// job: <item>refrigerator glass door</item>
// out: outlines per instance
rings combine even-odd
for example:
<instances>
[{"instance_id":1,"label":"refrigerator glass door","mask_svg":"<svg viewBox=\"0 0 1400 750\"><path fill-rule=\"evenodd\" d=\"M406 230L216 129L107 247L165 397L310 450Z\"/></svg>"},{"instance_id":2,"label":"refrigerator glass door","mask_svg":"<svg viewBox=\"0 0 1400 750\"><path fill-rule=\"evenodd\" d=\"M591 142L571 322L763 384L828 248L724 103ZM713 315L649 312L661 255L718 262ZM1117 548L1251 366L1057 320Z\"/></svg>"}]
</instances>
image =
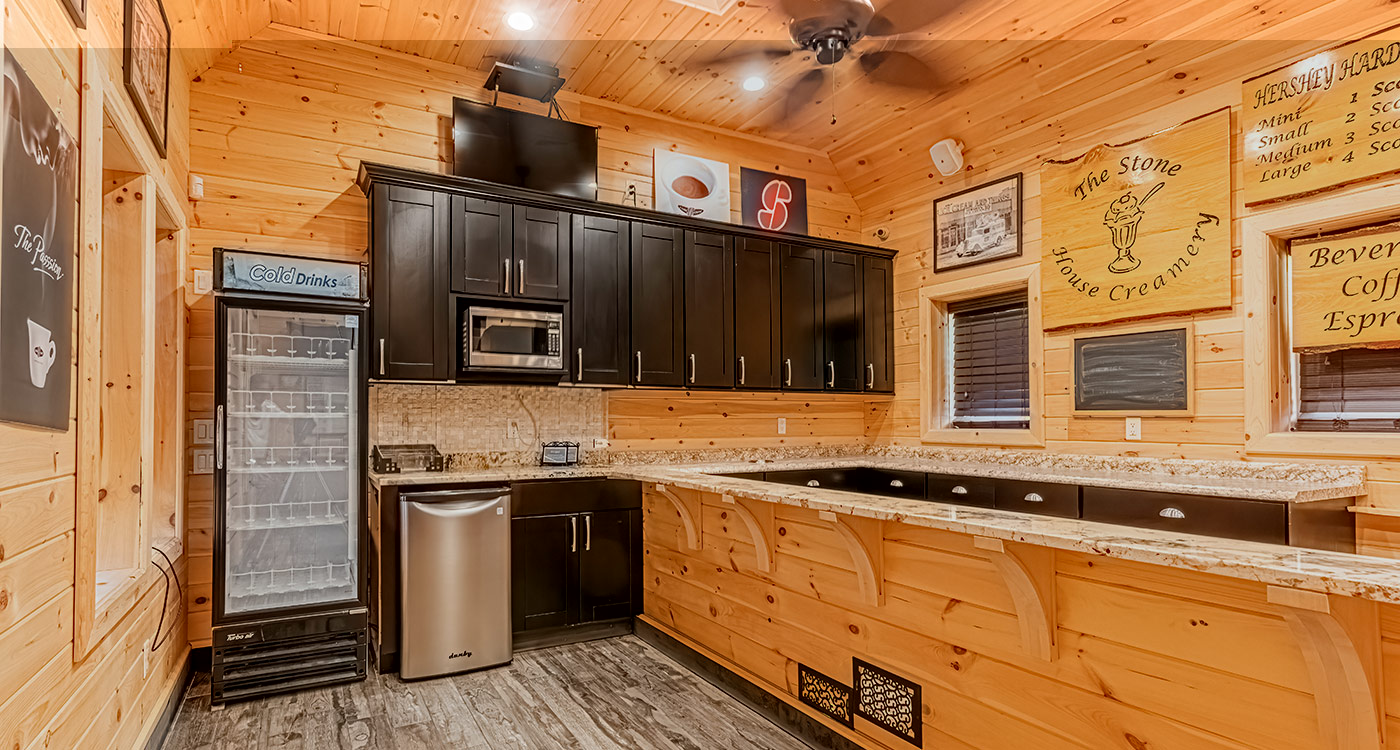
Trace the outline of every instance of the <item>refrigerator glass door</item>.
<instances>
[{"instance_id":1,"label":"refrigerator glass door","mask_svg":"<svg viewBox=\"0 0 1400 750\"><path fill-rule=\"evenodd\" d=\"M359 357L358 314L251 309L227 307L224 435L223 613L233 615L351 600L358 597L358 544L360 440Z\"/></svg>"}]
</instances>

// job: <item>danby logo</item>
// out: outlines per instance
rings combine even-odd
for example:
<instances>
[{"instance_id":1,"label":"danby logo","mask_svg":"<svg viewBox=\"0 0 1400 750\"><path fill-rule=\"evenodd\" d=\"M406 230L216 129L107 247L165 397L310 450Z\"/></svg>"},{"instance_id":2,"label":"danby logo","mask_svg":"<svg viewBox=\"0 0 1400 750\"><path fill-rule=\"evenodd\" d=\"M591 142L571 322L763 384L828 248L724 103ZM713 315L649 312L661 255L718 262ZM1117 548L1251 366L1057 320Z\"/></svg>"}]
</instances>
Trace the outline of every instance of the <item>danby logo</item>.
<instances>
[{"instance_id":1,"label":"danby logo","mask_svg":"<svg viewBox=\"0 0 1400 750\"><path fill-rule=\"evenodd\" d=\"M449 659L455 659L465 657L470 657L473 653L470 651L459 651L461 652L456 652L449 655Z\"/></svg>"},{"instance_id":2,"label":"danby logo","mask_svg":"<svg viewBox=\"0 0 1400 750\"><path fill-rule=\"evenodd\" d=\"M250 639L254 636L254 632L248 631L250 632L234 633L230 634L226 637L226 641L241 641Z\"/></svg>"},{"instance_id":3,"label":"danby logo","mask_svg":"<svg viewBox=\"0 0 1400 750\"><path fill-rule=\"evenodd\" d=\"M283 266L272 267L259 263L252 266L249 270L249 275L252 280L257 281L311 287L333 288L338 286L338 279L328 274L310 274Z\"/></svg>"}]
</instances>

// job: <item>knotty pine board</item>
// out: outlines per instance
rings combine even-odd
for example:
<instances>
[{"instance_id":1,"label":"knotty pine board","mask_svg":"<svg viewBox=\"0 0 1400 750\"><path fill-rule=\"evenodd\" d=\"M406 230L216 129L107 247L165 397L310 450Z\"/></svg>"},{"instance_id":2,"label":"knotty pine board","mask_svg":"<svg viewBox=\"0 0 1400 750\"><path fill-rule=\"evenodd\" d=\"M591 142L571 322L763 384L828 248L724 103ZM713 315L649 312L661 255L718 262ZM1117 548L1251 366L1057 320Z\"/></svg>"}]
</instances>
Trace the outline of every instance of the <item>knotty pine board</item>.
<instances>
[{"instance_id":1,"label":"knotty pine board","mask_svg":"<svg viewBox=\"0 0 1400 750\"><path fill-rule=\"evenodd\" d=\"M263 29L236 50L212 60L190 85L190 150L193 171L205 177L205 198L194 202L188 266L194 270L212 267L212 248L227 245L364 262L368 239L368 203L353 183L361 159L447 172L451 166L451 96L483 97L484 74L461 67L278 25ZM636 185L640 206L651 205L653 148L683 151L730 163L733 195L738 195L740 165L779 171L808 180L809 217L813 235L859 241L858 210L835 167L822 152L705 126L693 125L599 100L561 93L559 101L571 119L600 126L600 200L621 203L629 184ZM869 404L889 400L858 395L726 393L610 390L608 432L613 450L844 444L863 441ZM190 637L194 645L208 645L211 588L213 488L207 477L187 478L187 543L192 582L187 595ZM189 418L213 417L213 300L190 297L186 379ZM511 105L543 113L542 105L515 101ZM776 419L788 418L787 435L778 435Z\"/></svg>"},{"instance_id":2,"label":"knotty pine board","mask_svg":"<svg viewBox=\"0 0 1400 750\"><path fill-rule=\"evenodd\" d=\"M812 510L777 506L774 572L758 572L746 528L717 495L701 493L701 550L687 550L674 506L650 491L644 498L645 612L655 622L716 654L729 666L755 676L776 692L795 692L796 661L849 681L851 656L869 659L924 686L925 730L932 737L948 736L970 747L1213 747L1311 750L1319 746L1316 709L1302 656L1280 616L1266 603L1264 585L1202 573L1056 551L1058 661L1044 664L1023 655L1007 591L966 535L887 522L884 537L886 604L878 608L861 603L845 546ZM1383 607L1387 681L1400 681L1399 607ZM888 736L858 720L855 733L838 729L859 742L888 741ZM1392 696L1387 706L1393 716L1400 705Z\"/></svg>"}]
</instances>

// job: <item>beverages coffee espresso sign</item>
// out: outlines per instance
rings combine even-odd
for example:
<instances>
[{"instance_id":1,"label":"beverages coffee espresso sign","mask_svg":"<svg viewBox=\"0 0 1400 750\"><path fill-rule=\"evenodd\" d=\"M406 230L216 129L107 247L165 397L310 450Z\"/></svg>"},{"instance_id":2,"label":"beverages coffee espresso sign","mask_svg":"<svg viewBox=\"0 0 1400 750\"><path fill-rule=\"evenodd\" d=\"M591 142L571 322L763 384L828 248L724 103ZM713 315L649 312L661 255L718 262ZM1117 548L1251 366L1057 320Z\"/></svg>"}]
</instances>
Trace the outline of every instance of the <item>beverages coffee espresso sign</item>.
<instances>
[{"instance_id":1,"label":"beverages coffee espresso sign","mask_svg":"<svg viewBox=\"0 0 1400 750\"><path fill-rule=\"evenodd\" d=\"M1293 348L1298 351L1324 351L1354 347L1386 348L1400 346L1400 223L1371 229L1309 240L1296 240L1291 243L1292 337Z\"/></svg>"},{"instance_id":2,"label":"beverages coffee espresso sign","mask_svg":"<svg viewBox=\"0 0 1400 750\"><path fill-rule=\"evenodd\" d=\"M1231 306L1230 112L1224 109L1126 144L1100 146L1075 159L1047 161L1042 169L1042 318L1046 330Z\"/></svg>"},{"instance_id":3,"label":"beverages coffee espresso sign","mask_svg":"<svg viewBox=\"0 0 1400 750\"><path fill-rule=\"evenodd\" d=\"M1400 26L1367 38L1340 46L1243 82L1244 194L1247 206L1307 194L1400 171Z\"/></svg>"}]
</instances>

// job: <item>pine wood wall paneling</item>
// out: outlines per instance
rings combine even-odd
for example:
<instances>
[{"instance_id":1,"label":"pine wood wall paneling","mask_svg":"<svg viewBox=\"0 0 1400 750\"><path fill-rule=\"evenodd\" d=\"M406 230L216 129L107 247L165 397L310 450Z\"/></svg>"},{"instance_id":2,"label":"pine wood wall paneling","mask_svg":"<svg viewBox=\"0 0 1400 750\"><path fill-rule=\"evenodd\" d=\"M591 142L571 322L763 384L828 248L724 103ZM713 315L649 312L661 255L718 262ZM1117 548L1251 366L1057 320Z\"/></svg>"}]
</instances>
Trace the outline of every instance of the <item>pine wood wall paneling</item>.
<instances>
[{"instance_id":1,"label":"pine wood wall paneling","mask_svg":"<svg viewBox=\"0 0 1400 750\"><path fill-rule=\"evenodd\" d=\"M1207 574L1072 553L1056 555L1059 660L1047 664L1022 653L1009 594L986 559L978 556L969 536L890 523L885 526L886 606L862 605L844 546L814 512L779 505L776 559L772 573L758 571L744 526L717 495L701 494L701 549L687 552L673 505L647 492L644 509L646 615L783 691L793 690L797 660L840 679L850 679L850 656L863 656L923 684L926 732L974 747L1204 747L1313 749L1319 746L1316 708L1303 658L1261 584ZM1384 612L1387 678L1400 663L1400 608L1387 606ZM877 742L888 736L868 730Z\"/></svg>"},{"instance_id":2,"label":"pine wood wall paneling","mask_svg":"<svg viewBox=\"0 0 1400 750\"><path fill-rule=\"evenodd\" d=\"M188 267L211 268L214 246L244 247L362 261L368 240L367 203L353 183L361 159L446 172L451 165L450 104L452 95L483 98L483 72L274 24L219 59L190 83L190 154L194 172L205 177L205 198L194 203ZM682 150L730 162L735 222L738 218L738 166L744 165L789 173L807 179L812 234L841 239L859 239L859 211L832 162L822 152L702 125L694 125L608 102L563 93L559 100L571 119L600 126L600 199L620 203L629 184L636 186L640 205L651 204L653 148ZM609 433L614 450L784 445L845 444L863 441L870 399L858 395L709 393L677 391L610 391ZM192 583L187 594L190 638L196 646L208 643L213 489L207 477L189 476L187 483L187 546ZM187 399L190 418L210 418L213 400L213 300L191 297L188 327ZM787 435L776 434L779 416L788 418ZM540 103L511 103L543 114Z\"/></svg>"}]
</instances>

